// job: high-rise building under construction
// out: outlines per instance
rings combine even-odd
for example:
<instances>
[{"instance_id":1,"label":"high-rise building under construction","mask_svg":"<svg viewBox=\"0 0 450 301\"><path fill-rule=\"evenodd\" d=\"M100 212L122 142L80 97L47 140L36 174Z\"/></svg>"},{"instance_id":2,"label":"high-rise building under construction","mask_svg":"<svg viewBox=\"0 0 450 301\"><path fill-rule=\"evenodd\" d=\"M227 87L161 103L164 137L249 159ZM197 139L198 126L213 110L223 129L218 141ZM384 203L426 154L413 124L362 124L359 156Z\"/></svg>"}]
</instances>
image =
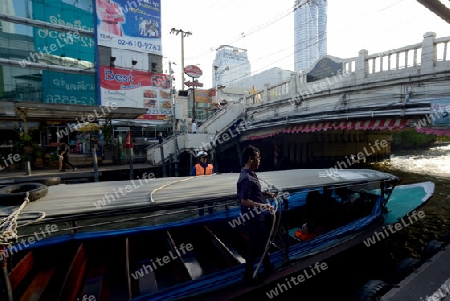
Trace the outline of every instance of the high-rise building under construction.
<instances>
[{"instance_id":1,"label":"high-rise building under construction","mask_svg":"<svg viewBox=\"0 0 450 301\"><path fill-rule=\"evenodd\" d=\"M294 59L295 61L294 66L296 71L305 70L310 69L315 62L322 56L327 55L327 0L296 0L294 8Z\"/></svg>"}]
</instances>

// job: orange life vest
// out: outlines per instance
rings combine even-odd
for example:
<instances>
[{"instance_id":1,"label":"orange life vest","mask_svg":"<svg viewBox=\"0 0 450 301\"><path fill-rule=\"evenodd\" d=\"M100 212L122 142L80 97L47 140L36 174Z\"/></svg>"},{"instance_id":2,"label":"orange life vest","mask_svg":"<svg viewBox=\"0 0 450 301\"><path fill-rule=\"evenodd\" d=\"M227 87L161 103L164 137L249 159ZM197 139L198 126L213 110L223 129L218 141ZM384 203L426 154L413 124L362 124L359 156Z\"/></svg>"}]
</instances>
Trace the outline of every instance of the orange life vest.
<instances>
[{"instance_id":1,"label":"orange life vest","mask_svg":"<svg viewBox=\"0 0 450 301\"><path fill-rule=\"evenodd\" d=\"M212 175L213 167L213 165L212 164L208 164L206 168L204 168L199 164L197 164L195 165L196 169L196 176L203 175Z\"/></svg>"},{"instance_id":2,"label":"orange life vest","mask_svg":"<svg viewBox=\"0 0 450 301\"><path fill-rule=\"evenodd\" d=\"M313 233L307 233L301 230L298 230L294 232L294 236L299 239L303 241L313 238L317 236L317 234Z\"/></svg>"}]
</instances>

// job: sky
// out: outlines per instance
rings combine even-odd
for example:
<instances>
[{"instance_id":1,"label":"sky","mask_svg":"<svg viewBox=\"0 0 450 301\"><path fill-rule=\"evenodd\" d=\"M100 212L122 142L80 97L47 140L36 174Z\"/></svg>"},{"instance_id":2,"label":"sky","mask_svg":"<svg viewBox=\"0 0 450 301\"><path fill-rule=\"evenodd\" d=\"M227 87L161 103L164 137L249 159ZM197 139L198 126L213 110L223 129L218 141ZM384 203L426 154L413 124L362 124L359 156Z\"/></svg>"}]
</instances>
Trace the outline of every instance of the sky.
<instances>
[{"instance_id":1,"label":"sky","mask_svg":"<svg viewBox=\"0 0 450 301\"><path fill-rule=\"evenodd\" d=\"M222 45L228 45L246 49L251 66L252 75L276 67L294 71L294 15L293 10L294 0L271 1L267 0L169 0L161 2L162 42L164 61L164 74L168 71L168 61L175 63L172 67L175 73L175 88L181 90L181 35L171 34L171 28L192 33L184 39L184 65L196 65L202 69L203 74L199 79L206 89L211 88L213 72L212 67L216 49ZM332 0L328 2L327 25L327 51L328 55L340 58L356 57L361 49L368 49L369 55L414 44L421 43L426 32L435 32L438 38L450 36L450 25L415 0ZM185 75L185 81L191 79Z\"/></svg>"}]
</instances>

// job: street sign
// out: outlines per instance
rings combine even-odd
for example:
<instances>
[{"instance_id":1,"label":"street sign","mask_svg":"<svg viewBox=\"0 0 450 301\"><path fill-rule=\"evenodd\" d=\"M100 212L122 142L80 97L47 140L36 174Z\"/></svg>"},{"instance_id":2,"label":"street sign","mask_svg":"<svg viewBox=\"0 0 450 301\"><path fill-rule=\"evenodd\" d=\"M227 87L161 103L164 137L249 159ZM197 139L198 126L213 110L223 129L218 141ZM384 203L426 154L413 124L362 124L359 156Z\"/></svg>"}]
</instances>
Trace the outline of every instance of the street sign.
<instances>
[{"instance_id":1,"label":"street sign","mask_svg":"<svg viewBox=\"0 0 450 301\"><path fill-rule=\"evenodd\" d=\"M193 81L188 81L184 83L186 84L185 85L189 87L194 87L192 86L199 87L203 87L203 83L195 82L197 81L191 82Z\"/></svg>"},{"instance_id":2,"label":"street sign","mask_svg":"<svg viewBox=\"0 0 450 301\"><path fill-rule=\"evenodd\" d=\"M189 76L193 78L197 78L201 76L202 74L202 70L197 66L193 65L189 65L184 68L184 73Z\"/></svg>"}]
</instances>

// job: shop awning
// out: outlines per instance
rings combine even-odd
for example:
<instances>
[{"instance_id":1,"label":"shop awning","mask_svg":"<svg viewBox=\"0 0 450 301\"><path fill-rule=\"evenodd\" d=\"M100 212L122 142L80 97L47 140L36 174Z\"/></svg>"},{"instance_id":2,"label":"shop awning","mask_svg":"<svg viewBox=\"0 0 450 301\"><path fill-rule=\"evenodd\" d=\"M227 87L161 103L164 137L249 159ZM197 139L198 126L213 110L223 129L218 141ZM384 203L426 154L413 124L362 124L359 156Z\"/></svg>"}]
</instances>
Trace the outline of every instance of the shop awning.
<instances>
[{"instance_id":1,"label":"shop awning","mask_svg":"<svg viewBox=\"0 0 450 301\"><path fill-rule=\"evenodd\" d=\"M16 116L7 116L8 119L15 119L20 120L22 114L27 117L27 121L73 121L77 120L82 121L88 121L102 119L136 119L141 115L147 113L148 109L142 108L117 107L115 108L111 107L76 105L54 104L39 103L19 102L9 103L9 105L13 107Z\"/></svg>"},{"instance_id":2,"label":"shop awning","mask_svg":"<svg viewBox=\"0 0 450 301\"><path fill-rule=\"evenodd\" d=\"M255 140L267 138L275 136L281 133L280 131L276 131L276 132L269 133L261 135L250 136L246 139L251 140Z\"/></svg>"},{"instance_id":3,"label":"shop awning","mask_svg":"<svg viewBox=\"0 0 450 301\"><path fill-rule=\"evenodd\" d=\"M87 122L81 125L81 126L76 129L79 131L98 131L100 128L99 124L95 123L89 123Z\"/></svg>"},{"instance_id":4,"label":"shop awning","mask_svg":"<svg viewBox=\"0 0 450 301\"><path fill-rule=\"evenodd\" d=\"M382 130L389 129L387 130L401 129L405 127L407 123L407 119L371 119L373 120L353 121L322 122L311 123L307 123L295 125L291 125L287 127L283 130L283 133L306 133L319 131L336 130Z\"/></svg>"}]
</instances>

